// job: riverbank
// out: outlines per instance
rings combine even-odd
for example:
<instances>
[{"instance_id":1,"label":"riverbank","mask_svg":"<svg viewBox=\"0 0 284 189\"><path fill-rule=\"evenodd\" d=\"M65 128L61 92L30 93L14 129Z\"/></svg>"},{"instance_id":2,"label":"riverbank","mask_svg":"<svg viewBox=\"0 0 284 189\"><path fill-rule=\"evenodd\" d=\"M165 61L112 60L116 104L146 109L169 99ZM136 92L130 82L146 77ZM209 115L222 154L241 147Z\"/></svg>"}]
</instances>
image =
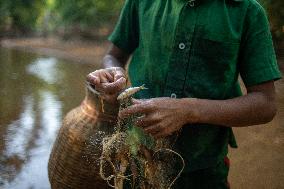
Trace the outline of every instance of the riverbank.
<instances>
[{"instance_id":1,"label":"riverbank","mask_svg":"<svg viewBox=\"0 0 284 189\"><path fill-rule=\"evenodd\" d=\"M51 37L45 38L41 37L35 38L14 38L0 39L0 46L6 48L21 50L29 52L35 52L42 55L51 56L71 61L75 61L84 63L88 63L92 64L92 63L100 61L106 52L107 48L108 42L107 40L94 41L94 40L90 41L74 40L63 40L60 38L55 37ZM275 48L278 59L284 60L284 40L275 44ZM283 60L278 62L282 70L284 70Z\"/></svg>"},{"instance_id":2,"label":"riverbank","mask_svg":"<svg viewBox=\"0 0 284 189\"><path fill-rule=\"evenodd\" d=\"M100 63L106 51L107 47L107 41L102 42L92 41L91 42L75 40L69 41L62 40L58 38L54 37L48 38L36 38L2 39L0 42L0 46L6 48L21 50L28 52L33 52L37 53L41 55L56 57L62 59L83 63L93 64L94 63Z\"/></svg>"}]
</instances>

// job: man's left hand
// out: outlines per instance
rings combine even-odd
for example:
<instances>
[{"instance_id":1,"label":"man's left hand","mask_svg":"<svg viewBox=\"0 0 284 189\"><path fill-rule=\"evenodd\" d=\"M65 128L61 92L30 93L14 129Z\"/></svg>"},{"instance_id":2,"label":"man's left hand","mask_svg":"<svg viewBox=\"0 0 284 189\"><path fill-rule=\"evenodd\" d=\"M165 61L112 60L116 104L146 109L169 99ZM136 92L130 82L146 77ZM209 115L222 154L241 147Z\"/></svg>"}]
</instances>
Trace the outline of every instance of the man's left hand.
<instances>
[{"instance_id":1,"label":"man's left hand","mask_svg":"<svg viewBox=\"0 0 284 189\"><path fill-rule=\"evenodd\" d=\"M184 125L188 123L192 123L196 122L197 118L193 110L190 105L190 99L177 99L162 97L164 98L154 98L146 100L139 100L133 99L133 105L126 108L119 113L120 118L124 118L133 115L144 115L136 119L136 125L143 128L145 132L151 135L156 138L165 137L174 133L175 132L180 130Z\"/></svg>"}]
</instances>

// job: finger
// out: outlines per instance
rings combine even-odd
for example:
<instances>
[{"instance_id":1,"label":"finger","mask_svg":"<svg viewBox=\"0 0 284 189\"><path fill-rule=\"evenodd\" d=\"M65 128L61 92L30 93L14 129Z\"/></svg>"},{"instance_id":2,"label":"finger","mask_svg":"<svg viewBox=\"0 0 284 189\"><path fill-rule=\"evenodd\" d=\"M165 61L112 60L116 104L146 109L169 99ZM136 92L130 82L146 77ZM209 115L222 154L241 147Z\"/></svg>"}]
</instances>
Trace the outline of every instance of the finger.
<instances>
[{"instance_id":1,"label":"finger","mask_svg":"<svg viewBox=\"0 0 284 189\"><path fill-rule=\"evenodd\" d=\"M100 78L92 73L95 73L93 72L89 74L88 74L86 79L90 84L94 85L98 85L100 82Z\"/></svg>"},{"instance_id":2,"label":"finger","mask_svg":"<svg viewBox=\"0 0 284 189\"><path fill-rule=\"evenodd\" d=\"M125 78L121 78L116 81L109 83L103 83L102 86L103 90L107 93L111 94L113 93L117 93L123 89L125 88L126 84L126 80Z\"/></svg>"},{"instance_id":3,"label":"finger","mask_svg":"<svg viewBox=\"0 0 284 189\"><path fill-rule=\"evenodd\" d=\"M153 133L153 137L157 139L160 138L166 137L172 134L173 134L174 131L172 129L171 130L169 125L164 125L158 133L157 131L154 135Z\"/></svg>"},{"instance_id":4,"label":"finger","mask_svg":"<svg viewBox=\"0 0 284 189\"><path fill-rule=\"evenodd\" d=\"M102 76L100 77L96 77L100 79L96 81L98 81L100 82L95 85L96 90L106 93L108 93L108 92L105 88L105 86L109 84L110 83L108 79L106 77Z\"/></svg>"},{"instance_id":5,"label":"finger","mask_svg":"<svg viewBox=\"0 0 284 189\"><path fill-rule=\"evenodd\" d=\"M132 98L132 103L135 104L139 104L145 101L145 100L138 99Z\"/></svg>"},{"instance_id":6,"label":"finger","mask_svg":"<svg viewBox=\"0 0 284 189\"><path fill-rule=\"evenodd\" d=\"M114 81L115 81L123 77L124 78L125 78L125 74L121 71L116 71L114 75Z\"/></svg>"},{"instance_id":7,"label":"finger","mask_svg":"<svg viewBox=\"0 0 284 189\"><path fill-rule=\"evenodd\" d=\"M93 75L94 75L100 79L100 83L109 83L109 79L107 78L110 76L108 76L106 71L95 71Z\"/></svg>"},{"instance_id":8,"label":"finger","mask_svg":"<svg viewBox=\"0 0 284 189\"><path fill-rule=\"evenodd\" d=\"M140 103L142 104L135 104L128 107L124 109L119 112L119 117L121 118L125 118L131 115L136 114L144 114L150 112L151 108L148 104L144 103Z\"/></svg>"},{"instance_id":9,"label":"finger","mask_svg":"<svg viewBox=\"0 0 284 189\"><path fill-rule=\"evenodd\" d=\"M109 82L113 82L114 81L114 77L113 76L110 72L104 72L105 75Z\"/></svg>"},{"instance_id":10,"label":"finger","mask_svg":"<svg viewBox=\"0 0 284 189\"><path fill-rule=\"evenodd\" d=\"M151 135L156 139L163 138L169 135L166 131L162 131L164 132L156 132L158 133Z\"/></svg>"},{"instance_id":11,"label":"finger","mask_svg":"<svg viewBox=\"0 0 284 189\"><path fill-rule=\"evenodd\" d=\"M97 81L92 81L97 85L101 83L105 83L109 82L109 81L108 77L110 76L111 78L111 75L108 76L106 71L101 70L97 70L91 73L87 76L87 80L89 78L91 81L95 79Z\"/></svg>"},{"instance_id":12,"label":"finger","mask_svg":"<svg viewBox=\"0 0 284 189\"><path fill-rule=\"evenodd\" d=\"M114 67L116 68L111 68L110 70L112 73L114 78L114 82L115 81L121 78L122 77L126 78L125 75L125 73L123 69L122 68Z\"/></svg>"},{"instance_id":13,"label":"finger","mask_svg":"<svg viewBox=\"0 0 284 189\"><path fill-rule=\"evenodd\" d=\"M160 121L157 119L154 118L156 117L149 115L147 115L136 119L135 124L136 126L141 127L149 127L147 126L152 125Z\"/></svg>"},{"instance_id":14,"label":"finger","mask_svg":"<svg viewBox=\"0 0 284 189\"><path fill-rule=\"evenodd\" d=\"M145 133L153 135L157 133L157 132L161 132L163 129L161 125L155 124L156 125L149 126L144 128Z\"/></svg>"}]
</instances>

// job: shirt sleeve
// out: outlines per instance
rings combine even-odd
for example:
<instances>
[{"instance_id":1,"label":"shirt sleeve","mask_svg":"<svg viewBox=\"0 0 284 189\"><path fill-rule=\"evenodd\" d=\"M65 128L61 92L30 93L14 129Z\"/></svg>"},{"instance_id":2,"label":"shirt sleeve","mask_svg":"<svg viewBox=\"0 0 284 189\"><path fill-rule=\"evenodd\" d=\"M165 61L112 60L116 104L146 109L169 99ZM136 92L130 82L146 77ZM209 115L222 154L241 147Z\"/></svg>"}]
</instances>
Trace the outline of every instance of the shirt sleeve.
<instances>
[{"instance_id":1,"label":"shirt sleeve","mask_svg":"<svg viewBox=\"0 0 284 189\"><path fill-rule=\"evenodd\" d=\"M281 78L281 74L278 68L276 57L273 45L272 37L270 31L269 23L265 12L263 8L259 5L254 7L250 14L248 13L246 23L246 29L243 35L240 50L239 64L240 74L246 86L251 86L262 83L267 81L276 80Z\"/></svg>"},{"instance_id":2,"label":"shirt sleeve","mask_svg":"<svg viewBox=\"0 0 284 189\"><path fill-rule=\"evenodd\" d=\"M139 38L139 32L138 13L137 6L135 2L137 0L126 0L123 7L118 21L112 33L108 38L108 40L112 42L115 45L120 48L127 53L131 54L137 47L138 46Z\"/></svg>"}]
</instances>

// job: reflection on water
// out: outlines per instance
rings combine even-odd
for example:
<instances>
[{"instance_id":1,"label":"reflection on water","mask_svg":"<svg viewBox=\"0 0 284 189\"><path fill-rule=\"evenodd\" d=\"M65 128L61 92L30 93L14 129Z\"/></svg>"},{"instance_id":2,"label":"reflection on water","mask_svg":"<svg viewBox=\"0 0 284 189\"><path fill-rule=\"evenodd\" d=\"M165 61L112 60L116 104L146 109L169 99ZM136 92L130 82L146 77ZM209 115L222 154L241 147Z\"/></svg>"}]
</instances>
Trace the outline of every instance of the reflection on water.
<instances>
[{"instance_id":1,"label":"reflection on water","mask_svg":"<svg viewBox=\"0 0 284 189\"><path fill-rule=\"evenodd\" d=\"M27 68L27 72L34 75L43 80L47 83L50 84L55 84L58 79L61 75L59 72L60 70L57 69L56 64L56 59L54 58L41 58L30 64Z\"/></svg>"},{"instance_id":2,"label":"reflection on water","mask_svg":"<svg viewBox=\"0 0 284 189\"><path fill-rule=\"evenodd\" d=\"M0 49L0 129L0 188L9 189L46 189L50 188L47 173L47 166L49 155L63 116L71 109L79 104L84 95L84 80L86 74L96 68L92 65L69 63L54 58L42 57L33 54L4 49Z\"/></svg>"}]
</instances>

